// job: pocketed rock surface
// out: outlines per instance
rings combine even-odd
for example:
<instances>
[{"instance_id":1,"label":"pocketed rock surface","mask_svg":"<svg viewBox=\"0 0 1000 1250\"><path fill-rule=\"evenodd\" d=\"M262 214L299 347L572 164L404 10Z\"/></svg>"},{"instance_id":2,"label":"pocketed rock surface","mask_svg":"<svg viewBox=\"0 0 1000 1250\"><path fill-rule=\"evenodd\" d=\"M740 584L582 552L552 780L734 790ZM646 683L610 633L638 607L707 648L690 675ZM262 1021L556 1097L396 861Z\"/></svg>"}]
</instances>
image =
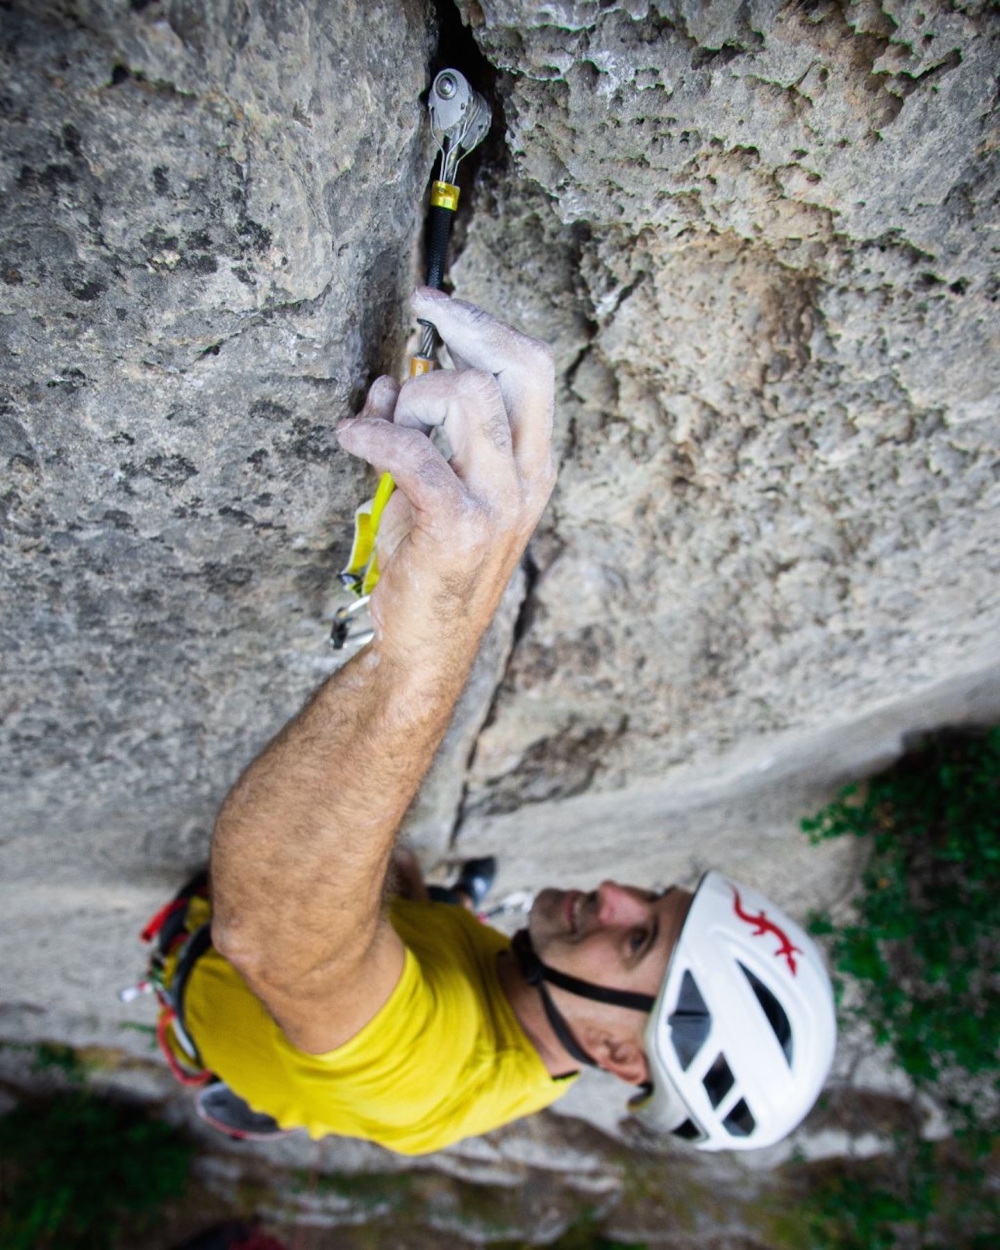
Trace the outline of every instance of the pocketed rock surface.
<instances>
[{"instance_id":1,"label":"pocketed rock surface","mask_svg":"<svg viewBox=\"0 0 1000 1250\"><path fill-rule=\"evenodd\" d=\"M133 932L205 853L215 810L240 769L339 662L326 643L354 511L374 479L339 450L332 430L378 372L402 372L432 149L421 102L440 48L471 38L495 74L496 141L466 167L451 278L456 290L555 346L559 484L433 776L407 826L429 868L450 852L501 856L496 896L561 880L587 887L608 876L666 883L717 864L770 891L796 914L844 899L856 870L853 847L810 849L796 827L842 781L888 761L910 733L945 723L1000 721L1000 95L1000 15L985 4L529 3L524 0L209 3L13 2L0 15L0 416L3 639L0 1037L140 1047L112 992L142 968ZM577 1110L612 1131L617 1117L598 1098Z\"/></svg>"},{"instance_id":2,"label":"pocketed rock surface","mask_svg":"<svg viewBox=\"0 0 1000 1250\"><path fill-rule=\"evenodd\" d=\"M203 856L214 808L245 763L335 665L326 640L355 507L371 490L365 468L340 452L333 431L376 373L396 369L408 324L407 301L430 150L420 99L434 32L424 3L337 5L289 2L246 5L5 5L2 290L6 662L6 812L33 839L32 858L71 824L77 848L118 833L136 869Z\"/></svg>"},{"instance_id":3,"label":"pocketed rock surface","mask_svg":"<svg viewBox=\"0 0 1000 1250\"><path fill-rule=\"evenodd\" d=\"M996 661L1000 600L1000 404L997 64L1000 24L986 6L601 4L527 5L496 0L465 9L489 58L504 70L510 168L484 191L492 211L478 212L455 278L461 288L536 327L555 327L563 375L560 485L536 557L530 621L475 759L468 814L505 812L533 800L656 782L789 730L808 735Z\"/></svg>"}]
</instances>

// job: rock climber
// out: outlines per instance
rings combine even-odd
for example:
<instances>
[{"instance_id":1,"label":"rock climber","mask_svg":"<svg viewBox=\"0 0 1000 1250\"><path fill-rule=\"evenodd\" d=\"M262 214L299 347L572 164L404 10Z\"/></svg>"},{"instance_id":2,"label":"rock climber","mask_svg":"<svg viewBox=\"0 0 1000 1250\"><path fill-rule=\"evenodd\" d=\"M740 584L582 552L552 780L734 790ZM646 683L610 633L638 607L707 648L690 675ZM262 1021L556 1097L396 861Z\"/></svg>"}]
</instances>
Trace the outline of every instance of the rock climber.
<instances>
[{"instance_id":1,"label":"rock climber","mask_svg":"<svg viewBox=\"0 0 1000 1250\"><path fill-rule=\"evenodd\" d=\"M198 1099L205 1118L236 1135L261 1136L296 1128L367 1139L408 1155L431 1151L549 1106L590 1063L635 1087L634 1104L652 1123L709 1149L769 1145L798 1125L825 1081L835 1044L832 999L821 956L804 931L757 892L710 871L696 889L659 892L606 881L593 891L543 889L534 901L526 929L512 942L463 907L429 900L413 856L393 857L398 829L440 742L485 632L553 489L554 370L550 349L470 305L423 287L414 296L415 314L434 323L456 366L408 380L377 379L359 416L340 422L340 446L396 480L379 534L380 579L370 602L375 638L324 684L239 777L218 813L211 854L211 902L202 888L184 895L184 933L171 944L166 975L173 1061L192 1080L206 1080ZM479 860L459 883L467 902L478 902L493 866ZM428 433L442 426L452 453L447 460Z\"/></svg>"}]
</instances>

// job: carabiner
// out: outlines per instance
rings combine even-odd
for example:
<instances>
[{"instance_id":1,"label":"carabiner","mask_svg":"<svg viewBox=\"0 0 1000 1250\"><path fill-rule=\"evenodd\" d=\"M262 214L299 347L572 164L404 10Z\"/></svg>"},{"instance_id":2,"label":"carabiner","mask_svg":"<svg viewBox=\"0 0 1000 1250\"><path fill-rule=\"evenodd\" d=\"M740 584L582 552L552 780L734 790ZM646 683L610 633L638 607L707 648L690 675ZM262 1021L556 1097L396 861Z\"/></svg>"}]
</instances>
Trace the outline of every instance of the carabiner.
<instances>
[{"instance_id":1,"label":"carabiner","mask_svg":"<svg viewBox=\"0 0 1000 1250\"><path fill-rule=\"evenodd\" d=\"M374 629L370 628L357 633L351 634L352 617L357 613L367 608L371 595L364 595L353 602L338 609L334 615L331 628L330 641L333 650L342 650L349 642L352 647L360 647L371 641L374 636Z\"/></svg>"}]
</instances>

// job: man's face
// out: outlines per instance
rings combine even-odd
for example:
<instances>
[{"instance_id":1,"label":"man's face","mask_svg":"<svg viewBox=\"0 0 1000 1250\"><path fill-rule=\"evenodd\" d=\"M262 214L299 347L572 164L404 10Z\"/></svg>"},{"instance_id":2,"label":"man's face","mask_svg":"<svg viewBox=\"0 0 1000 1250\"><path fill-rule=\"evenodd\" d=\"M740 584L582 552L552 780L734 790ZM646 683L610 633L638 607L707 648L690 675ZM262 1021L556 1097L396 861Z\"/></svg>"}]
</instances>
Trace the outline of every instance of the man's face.
<instances>
[{"instance_id":1,"label":"man's face","mask_svg":"<svg viewBox=\"0 0 1000 1250\"><path fill-rule=\"evenodd\" d=\"M677 887L661 894L606 881L593 891L546 889L538 893L529 918L529 933L537 956L551 967L594 984L656 996L694 895ZM642 1013L595 1003L551 986L558 1008L572 1028L575 1022L597 1024L621 1035L641 1039L648 1017Z\"/></svg>"}]
</instances>

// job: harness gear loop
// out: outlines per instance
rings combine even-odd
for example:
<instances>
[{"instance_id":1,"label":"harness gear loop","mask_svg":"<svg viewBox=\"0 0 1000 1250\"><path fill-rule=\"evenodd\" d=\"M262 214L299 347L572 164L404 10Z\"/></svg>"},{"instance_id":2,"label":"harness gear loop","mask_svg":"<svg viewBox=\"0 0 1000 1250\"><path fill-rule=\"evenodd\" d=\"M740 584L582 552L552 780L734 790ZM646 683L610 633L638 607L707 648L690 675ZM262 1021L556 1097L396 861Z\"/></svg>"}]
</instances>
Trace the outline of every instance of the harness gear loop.
<instances>
[{"instance_id":1,"label":"harness gear loop","mask_svg":"<svg viewBox=\"0 0 1000 1250\"><path fill-rule=\"evenodd\" d=\"M444 69L434 78L428 102L431 131L440 153L440 176L431 187L426 285L439 290L443 287L451 229L461 194L454 181L460 161L484 139L491 125L491 110L483 96L476 92L458 70ZM353 540L347 564L339 575L342 584L360 598L371 595L380 577L375 547L381 515L395 487L390 473L383 473L374 496L355 511ZM422 335L419 350L410 360L410 377L416 377L435 369L436 337L434 324L421 318ZM336 615L331 632L331 644L337 651L350 642L358 646L371 640L371 631L353 635L343 608Z\"/></svg>"},{"instance_id":2,"label":"harness gear loop","mask_svg":"<svg viewBox=\"0 0 1000 1250\"><path fill-rule=\"evenodd\" d=\"M140 934L140 938L144 943L148 943L158 936L171 915L187 905L188 900L184 898L174 898L162 907L149 921Z\"/></svg>"},{"instance_id":3,"label":"harness gear loop","mask_svg":"<svg viewBox=\"0 0 1000 1250\"><path fill-rule=\"evenodd\" d=\"M198 960L212 944L210 923L203 923L194 928L190 915L192 901L208 899L208 880L206 872L200 872L186 883L172 900L158 910L142 930L141 939L152 946L147 972L144 979L118 994L122 1002L129 1002L143 992L154 991L160 1007L156 1028L157 1041L172 1073L181 1084L194 1087L202 1086L212 1078L186 1028L184 1002L188 980Z\"/></svg>"},{"instance_id":4,"label":"harness gear loop","mask_svg":"<svg viewBox=\"0 0 1000 1250\"><path fill-rule=\"evenodd\" d=\"M164 1007L158 1018L156 1029L156 1036L158 1044L174 1077L185 1087L201 1087L212 1079L212 1073L205 1069L195 1070L186 1069L176 1055L170 1041L168 1030L173 1026L176 1037L177 1015L172 1008Z\"/></svg>"}]
</instances>

